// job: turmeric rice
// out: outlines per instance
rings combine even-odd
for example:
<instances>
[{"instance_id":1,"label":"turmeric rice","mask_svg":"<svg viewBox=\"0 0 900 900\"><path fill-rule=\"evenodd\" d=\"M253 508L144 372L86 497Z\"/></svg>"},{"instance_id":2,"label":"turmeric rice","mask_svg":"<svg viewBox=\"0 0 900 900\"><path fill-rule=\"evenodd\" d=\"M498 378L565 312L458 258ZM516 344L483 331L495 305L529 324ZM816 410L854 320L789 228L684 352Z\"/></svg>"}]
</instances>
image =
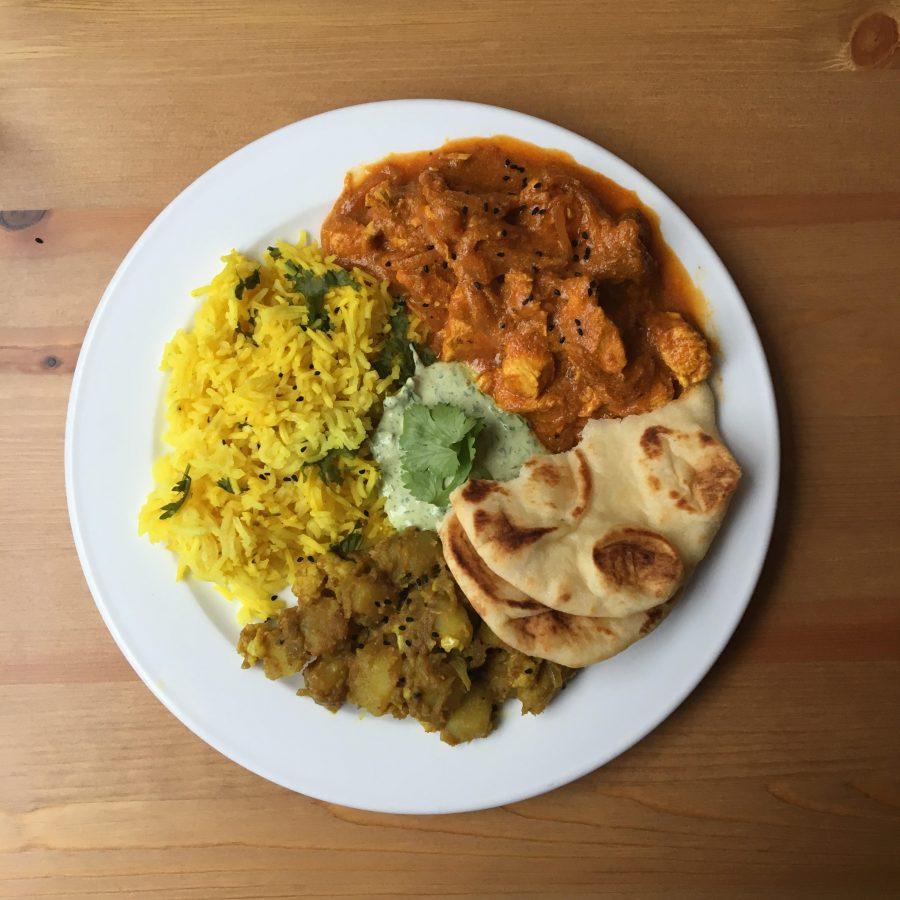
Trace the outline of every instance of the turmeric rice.
<instances>
[{"instance_id":1,"label":"turmeric rice","mask_svg":"<svg viewBox=\"0 0 900 900\"><path fill-rule=\"evenodd\" d=\"M239 600L238 619L243 623L268 617L284 606L275 595L291 582L298 562L343 543L351 548L391 533L377 489L379 474L364 441L376 422L383 398L400 373L395 361L388 372L376 363L391 334L393 303L385 285L359 269L347 273L302 236L297 244L278 242L257 261L235 251L223 258L224 267L210 284L193 292L203 299L190 330L179 330L164 350L161 369L170 373L165 395L166 427L162 437L169 449L154 464L154 486L139 515L139 531L176 554L178 579L189 573L213 584L226 598Z\"/></svg>"}]
</instances>

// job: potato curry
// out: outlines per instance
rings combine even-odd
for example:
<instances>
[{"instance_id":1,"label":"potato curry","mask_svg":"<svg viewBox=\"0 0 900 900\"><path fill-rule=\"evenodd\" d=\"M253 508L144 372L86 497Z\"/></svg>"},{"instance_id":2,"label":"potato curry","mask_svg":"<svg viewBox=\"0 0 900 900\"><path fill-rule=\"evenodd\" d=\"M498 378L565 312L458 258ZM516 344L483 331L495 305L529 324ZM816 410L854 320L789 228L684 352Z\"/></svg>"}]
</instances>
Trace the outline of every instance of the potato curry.
<instances>
[{"instance_id":1,"label":"potato curry","mask_svg":"<svg viewBox=\"0 0 900 900\"><path fill-rule=\"evenodd\" d=\"M434 151L392 157L347 175L345 188L322 229L323 246L344 266L356 265L388 281L427 327L430 346L443 360L467 362L478 374L478 386L506 410L524 415L545 447L557 452L574 446L587 419L643 413L667 403L684 388L708 377L711 361L706 340L696 326L698 297L681 265L662 240L653 214L642 207L636 196L561 154L506 138L458 140Z\"/></svg>"},{"instance_id":2,"label":"potato curry","mask_svg":"<svg viewBox=\"0 0 900 900\"><path fill-rule=\"evenodd\" d=\"M474 613L447 570L437 535L410 528L344 558L332 552L300 565L293 588L299 603L264 622L244 627L238 646L246 668L261 660L267 677L275 679L303 672L305 685L299 693L334 711L348 700L375 715L413 716L429 731L439 731L445 742L455 744L488 735L493 730L501 703L512 696L520 700L523 712L540 713L572 676L575 670L519 653L500 641Z\"/></svg>"}]
</instances>

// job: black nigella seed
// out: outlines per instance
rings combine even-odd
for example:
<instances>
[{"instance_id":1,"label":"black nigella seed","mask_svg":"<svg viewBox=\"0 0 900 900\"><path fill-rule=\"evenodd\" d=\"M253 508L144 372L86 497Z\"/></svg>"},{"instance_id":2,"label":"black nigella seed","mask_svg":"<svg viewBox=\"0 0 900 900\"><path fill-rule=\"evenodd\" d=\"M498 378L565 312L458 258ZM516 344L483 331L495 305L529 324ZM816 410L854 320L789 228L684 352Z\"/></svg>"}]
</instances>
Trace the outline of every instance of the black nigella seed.
<instances>
[{"instance_id":1,"label":"black nigella seed","mask_svg":"<svg viewBox=\"0 0 900 900\"><path fill-rule=\"evenodd\" d=\"M553 293L553 295L558 297L561 296L561 291L558 289L554 289L552 293Z\"/></svg>"},{"instance_id":2,"label":"black nigella seed","mask_svg":"<svg viewBox=\"0 0 900 900\"><path fill-rule=\"evenodd\" d=\"M532 667L529 667L524 670L525 674L532 674L534 670L533 669Z\"/></svg>"},{"instance_id":3,"label":"black nigella seed","mask_svg":"<svg viewBox=\"0 0 900 900\"><path fill-rule=\"evenodd\" d=\"M477 290L482 290L483 286L480 282L476 281L475 280L474 285Z\"/></svg>"},{"instance_id":4,"label":"black nigella seed","mask_svg":"<svg viewBox=\"0 0 900 900\"><path fill-rule=\"evenodd\" d=\"M483 204L483 211L486 212L488 211L489 206L488 202L485 201Z\"/></svg>"},{"instance_id":5,"label":"black nigella seed","mask_svg":"<svg viewBox=\"0 0 900 900\"><path fill-rule=\"evenodd\" d=\"M504 181L509 181L511 177L512 176L506 175L504 175L502 179Z\"/></svg>"},{"instance_id":6,"label":"black nigella seed","mask_svg":"<svg viewBox=\"0 0 900 900\"><path fill-rule=\"evenodd\" d=\"M439 637L439 633L437 631L433 631L430 635L434 638L438 638Z\"/></svg>"},{"instance_id":7,"label":"black nigella seed","mask_svg":"<svg viewBox=\"0 0 900 900\"><path fill-rule=\"evenodd\" d=\"M582 328L580 327L578 328L577 329L577 333L579 336L583 336L584 334L584 332Z\"/></svg>"},{"instance_id":8,"label":"black nigella seed","mask_svg":"<svg viewBox=\"0 0 900 900\"><path fill-rule=\"evenodd\" d=\"M505 252L503 251L499 251L496 253L497 257L503 257L505 256Z\"/></svg>"},{"instance_id":9,"label":"black nigella seed","mask_svg":"<svg viewBox=\"0 0 900 900\"><path fill-rule=\"evenodd\" d=\"M314 563L314 558L312 555L308 555L306 558L308 562L312 563L313 561Z\"/></svg>"},{"instance_id":10,"label":"black nigella seed","mask_svg":"<svg viewBox=\"0 0 900 900\"><path fill-rule=\"evenodd\" d=\"M499 212L499 208L497 207L493 207L492 211L494 215L497 215Z\"/></svg>"},{"instance_id":11,"label":"black nigella seed","mask_svg":"<svg viewBox=\"0 0 900 900\"><path fill-rule=\"evenodd\" d=\"M468 214L469 209L467 205L464 205L461 211L464 216Z\"/></svg>"},{"instance_id":12,"label":"black nigella seed","mask_svg":"<svg viewBox=\"0 0 900 900\"><path fill-rule=\"evenodd\" d=\"M411 640L407 639L406 638L405 643L407 647L411 647L412 643Z\"/></svg>"},{"instance_id":13,"label":"black nigella seed","mask_svg":"<svg viewBox=\"0 0 900 900\"><path fill-rule=\"evenodd\" d=\"M587 261L590 257L591 253L591 247L589 246L587 247L586 247L583 254L583 259Z\"/></svg>"},{"instance_id":14,"label":"black nigella seed","mask_svg":"<svg viewBox=\"0 0 900 900\"><path fill-rule=\"evenodd\" d=\"M575 321L576 326L580 326L582 324L580 319L576 318L575 317L574 323Z\"/></svg>"},{"instance_id":15,"label":"black nigella seed","mask_svg":"<svg viewBox=\"0 0 900 900\"><path fill-rule=\"evenodd\" d=\"M426 250L431 251L435 249L435 245L433 244L429 244L427 245L426 246Z\"/></svg>"},{"instance_id":16,"label":"black nigella seed","mask_svg":"<svg viewBox=\"0 0 900 900\"><path fill-rule=\"evenodd\" d=\"M582 239L587 240L588 240L590 234L586 231L582 231L581 234Z\"/></svg>"},{"instance_id":17,"label":"black nigella seed","mask_svg":"<svg viewBox=\"0 0 900 900\"><path fill-rule=\"evenodd\" d=\"M423 266L423 272L427 274L428 272L429 274L430 268L427 264Z\"/></svg>"},{"instance_id":18,"label":"black nigella seed","mask_svg":"<svg viewBox=\"0 0 900 900\"><path fill-rule=\"evenodd\" d=\"M388 268L392 266L392 262L391 260L387 260L385 263L385 267L389 267Z\"/></svg>"},{"instance_id":19,"label":"black nigella seed","mask_svg":"<svg viewBox=\"0 0 900 900\"><path fill-rule=\"evenodd\" d=\"M406 625L400 625L399 628L400 631L405 631L406 629Z\"/></svg>"},{"instance_id":20,"label":"black nigella seed","mask_svg":"<svg viewBox=\"0 0 900 900\"><path fill-rule=\"evenodd\" d=\"M540 182L536 182L534 185L534 189L539 189L542 187L542 183Z\"/></svg>"},{"instance_id":21,"label":"black nigella seed","mask_svg":"<svg viewBox=\"0 0 900 900\"><path fill-rule=\"evenodd\" d=\"M561 344L565 343L565 337L560 335L559 342Z\"/></svg>"},{"instance_id":22,"label":"black nigella seed","mask_svg":"<svg viewBox=\"0 0 900 900\"><path fill-rule=\"evenodd\" d=\"M273 600L273 601L277 599L277 594L272 594L274 595L271 595L270 599Z\"/></svg>"},{"instance_id":23,"label":"black nigella seed","mask_svg":"<svg viewBox=\"0 0 900 900\"><path fill-rule=\"evenodd\" d=\"M404 618L407 623L411 623L414 621L414 617L408 616Z\"/></svg>"}]
</instances>

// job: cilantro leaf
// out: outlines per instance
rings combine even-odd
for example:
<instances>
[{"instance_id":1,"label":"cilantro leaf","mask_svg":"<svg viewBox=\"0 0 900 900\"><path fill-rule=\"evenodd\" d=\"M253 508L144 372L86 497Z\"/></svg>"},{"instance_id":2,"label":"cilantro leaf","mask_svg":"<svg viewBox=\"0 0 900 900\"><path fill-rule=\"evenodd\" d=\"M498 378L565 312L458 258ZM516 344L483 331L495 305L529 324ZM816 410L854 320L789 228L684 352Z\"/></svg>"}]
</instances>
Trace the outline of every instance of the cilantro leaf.
<instances>
[{"instance_id":1,"label":"cilantro leaf","mask_svg":"<svg viewBox=\"0 0 900 900\"><path fill-rule=\"evenodd\" d=\"M333 552L343 557L359 549L362 543L363 536L361 531L355 530L330 547Z\"/></svg>"},{"instance_id":2,"label":"cilantro leaf","mask_svg":"<svg viewBox=\"0 0 900 900\"><path fill-rule=\"evenodd\" d=\"M447 404L439 404L430 407L420 403L413 403L404 410L403 427L399 443L402 452L401 477L404 484L416 499L446 507L451 492L468 479L474 463L476 451L476 440L484 425L482 420L470 417L457 407Z\"/></svg>"},{"instance_id":3,"label":"cilantro leaf","mask_svg":"<svg viewBox=\"0 0 900 900\"><path fill-rule=\"evenodd\" d=\"M242 299L245 289L249 288L251 289L257 287L260 282L260 269L258 268L245 279L239 279L234 292L237 299Z\"/></svg>"},{"instance_id":4,"label":"cilantro leaf","mask_svg":"<svg viewBox=\"0 0 900 900\"><path fill-rule=\"evenodd\" d=\"M409 327L409 319L405 306L401 299L397 304L389 319L391 329L383 347L374 361L373 366L380 377L385 378L390 374L395 363L399 364L398 380L402 383L414 374L415 363L408 335Z\"/></svg>"},{"instance_id":5,"label":"cilantro leaf","mask_svg":"<svg viewBox=\"0 0 900 900\"><path fill-rule=\"evenodd\" d=\"M219 479L216 483L219 487L228 493L235 494L235 491L229 479L224 477Z\"/></svg>"},{"instance_id":6,"label":"cilantro leaf","mask_svg":"<svg viewBox=\"0 0 900 900\"><path fill-rule=\"evenodd\" d=\"M419 344L415 344L414 347L417 355L424 366L428 366L432 364L437 360L437 356L430 348L425 345Z\"/></svg>"},{"instance_id":7,"label":"cilantro leaf","mask_svg":"<svg viewBox=\"0 0 900 900\"><path fill-rule=\"evenodd\" d=\"M314 465L318 468L320 476L325 484L336 484L342 481L343 475L338 464L339 457L351 451L342 448L335 448L327 452L323 457L318 460L305 463L304 466Z\"/></svg>"},{"instance_id":8,"label":"cilantro leaf","mask_svg":"<svg viewBox=\"0 0 900 900\"><path fill-rule=\"evenodd\" d=\"M276 247L268 246L267 250L271 259L276 260L281 258L282 254L280 250Z\"/></svg>"},{"instance_id":9,"label":"cilantro leaf","mask_svg":"<svg viewBox=\"0 0 900 900\"><path fill-rule=\"evenodd\" d=\"M292 265L294 272L289 276L296 291L302 294L306 303L308 318L308 326L323 331L330 331L331 323L328 311L324 304L327 291L334 287L350 285L357 286L350 274L342 270L330 270L322 275L317 275L311 270Z\"/></svg>"},{"instance_id":10,"label":"cilantro leaf","mask_svg":"<svg viewBox=\"0 0 900 900\"><path fill-rule=\"evenodd\" d=\"M160 520L164 520L172 517L181 509L188 497L190 491L192 480L189 474L190 470L190 464L188 464L181 479L173 486L172 491L182 494L177 499L163 506L160 511L163 514L159 516Z\"/></svg>"}]
</instances>

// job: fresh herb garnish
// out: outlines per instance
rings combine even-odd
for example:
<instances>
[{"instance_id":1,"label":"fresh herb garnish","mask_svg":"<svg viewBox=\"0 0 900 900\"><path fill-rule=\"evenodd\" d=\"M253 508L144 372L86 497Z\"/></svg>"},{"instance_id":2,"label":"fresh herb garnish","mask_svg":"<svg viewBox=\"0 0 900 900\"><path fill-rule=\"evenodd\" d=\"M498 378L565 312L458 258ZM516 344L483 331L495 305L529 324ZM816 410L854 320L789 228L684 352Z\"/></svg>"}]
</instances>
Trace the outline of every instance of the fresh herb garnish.
<instances>
[{"instance_id":1,"label":"fresh herb garnish","mask_svg":"<svg viewBox=\"0 0 900 900\"><path fill-rule=\"evenodd\" d=\"M415 344L414 348L420 360L424 366L428 366L432 364L437 360L437 356L427 345Z\"/></svg>"},{"instance_id":2,"label":"fresh herb garnish","mask_svg":"<svg viewBox=\"0 0 900 900\"><path fill-rule=\"evenodd\" d=\"M416 499L440 506L447 506L451 492L468 479L474 462L476 440L484 426L483 421L469 416L457 407L444 403L431 406L415 402L404 409L403 428L399 443L403 453L401 475L403 483Z\"/></svg>"},{"instance_id":3,"label":"fresh herb garnish","mask_svg":"<svg viewBox=\"0 0 900 900\"><path fill-rule=\"evenodd\" d=\"M188 464L181 479L173 486L172 491L180 493L182 495L174 501L164 505L161 509L162 514L159 518L163 520L170 518L176 514L184 504L189 494L192 480L189 474L190 468L190 464Z\"/></svg>"},{"instance_id":4,"label":"fresh herb garnish","mask_svg":"<svg viewBox=\"0 0 900 900\"><path fill-rule=\"evenodd\" d=\"M399 369L398 380L404 382L413 375L415 368L415 363L408 335L409 325L409 318L403 301L399 301L389 319L391 329L383 347L374 361L373 366L380 377L385 378L390 374L396 362Z\"/></svg>"},{"instance_id":5,"label":"fresh herb garnish","mask_svg":"<svg viewBox=\"0 0 900 900\"><path fill-rule=\"evenodd\" d=\"M224 477L215 482L219 487L228 493L235 494L235 491L229 479Z\"/></svg>"},{"instance_id":6,"label":"fresh herb garnish","mask_svg":"<svg viewBox=\"0 0 900 900\"><path fill-rule=\"evenodd\" d=\"M384 345L372 365L381 378L387 377L391 372L395 363L398 365L397 381L404 382L415 373L415 353L425 367L436 361L436 355L426 346L411 342L409 338L409 317L404 303L401 298L389 318L391 328Z\"/></svg>"},{"instance_id":7,"label":"fresh herb garnish","mask_svg":"<svg viewBox=\"0 0 900 900\"><path fill-rule=\"evenodd\" d=\"M298 267L293 265L294 273L289 276L293 283L295 290L303 295L307 308L308 319L307 326L326 332L332 329L329 314L325 304L326 293L332 288L340 286L352 285L356 287L356 283L346 271L340 270L330 270L322 275L317 275L311 270Z\"/></svg>"},{"instance_id":8,"label":"fresh herb garnish","mask_svg":"<svg viewBox=\"0 0 900 900\"><path fill-rule=\"evenodd\" d=\"M270 256L274 261L282 257L281 251L276 247L268 246L267 250Z\"/></svg>"},{"instance_id":9,"label":"fresh herb garnish","mask_svg":"<svg viewBox=\"0 0 900 900\"><path fill-rule=\"evenodd\" d=\"M339 457L350 452L346 449L342 448L336 448L328 451L322 458L304 464L304 467L309 466L316 466L319 470L320 477L327 484L335 484L341 482L343 477L341 470L338 464Z\"/></svg>"},{"instance_id":10,"label":"fresh herb garnish","mask_svg":"<svg viewBox=\"0 0 900 900\"><path fill-rule=\"evenodd\" d=\"M356 529L331 547L331 551L343 557L359 549L362 543L363 536L361 531Z\"/></svg>"},{"instance_id":11,"label":"fresh herb garnish","mask_svg":"<svg viewBox=\"0 0 900 900\"><path fill-rule=\"evenodd\" d=\"M243 335L248 340L255 346L259 347L254 335L254 330L256 321L255 317L251 315L248 319L247 325L248 329L245 331L241 326L240 321L235 328L235 333Z\"/></svg>"},{"instance_id":12,"label":"fresh herb garnish","mask_svg":"<svg viewBox=\"0 0 900 900\"><path fill-rule=\"evenodd\" d=\"M258 268L245 279L239 279L238 283L235 288L235 297L240 300L243 296L245 289L249 288L250 289L257 287L260 282L260 269Z\"/></svg>"}]
</instances>

